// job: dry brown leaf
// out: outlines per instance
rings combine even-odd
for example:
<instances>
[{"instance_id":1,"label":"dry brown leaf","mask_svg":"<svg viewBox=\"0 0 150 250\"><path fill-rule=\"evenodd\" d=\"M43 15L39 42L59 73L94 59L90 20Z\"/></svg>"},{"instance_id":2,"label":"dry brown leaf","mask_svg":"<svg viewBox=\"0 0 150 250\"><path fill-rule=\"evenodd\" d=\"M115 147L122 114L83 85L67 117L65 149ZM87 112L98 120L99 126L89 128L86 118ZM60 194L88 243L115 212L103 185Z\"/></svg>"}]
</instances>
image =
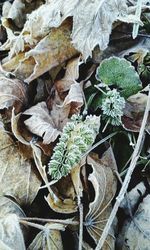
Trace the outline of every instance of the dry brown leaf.
<instances>
[{"instance_id":1,"label":"dry brown leaf","mask_svg":"<svg viewBox=\"0 0 150 250\"><path fill-rule=\"evenodd\" d=\"M38 37L44 36L48 34L52 27L58 27L68 16L73 16L73 23L72 38L74 46L83 54L85 59L92 54L92 51L96 45L99 45L100 49L104 50L107 46L109 41L109 37L112 29L112 25L115 21L120 20L127 22L135 22L140 21L132 15L128 17L128 9L125 1L120 0L114 1L112 0L108 2L104 0L88 1L86 0L82 1L76 0L68 1L57 0L53 1L48 1L48 4L43 5L38 9L30 14L24 28L23 32L25 35L24 40L32 45L36 41ZM37 22L39 23L40 29L36 26Z\"/></svg>"},{"instance_id":2,"label":"dry brown leaf","mask_svg":"<svg viewBox=\"0 0 150 250\"><path fill-rule=\"evenodd\" d=\"M12 58L10 62L9 58L8 57L7 61L3 63L3 68L7 71L13 71L13 72L18 78L25 79L25 81L29 83L30 82L41 75L47 71L69 59L78 53L77 52L71 43L70 36L71 22L67 19L59 28L53 29L52 29L50 33L39 41L39 42L34 48L29 50L28 52L19 54ZM10 51L11 56L16 51L16 47L13 51ZM14 60L15 62L15 68L14 65ZM37 27L37 23L36 21L36 25ZM38 24L38 28L39 30L39 26ZM17 52L18 54L18 50L17 48Z\"/></svg>"},{"instance_id":3,"label":"dry brown leaf","mask_svg":"<svg viewBox=\"0 0 150 250\"><path fill-rule=\"evenodd\" d=\"M72 84L72 82L70 82L70 88L68 93L64 99L63 101L59 95L60 93L60 95L64 92L58 93L56 89L55 91L55 95L54 99L49 102L51 102L49 106L50 106L51 111L50 113L53 120L56 125L57 129L62 130L64 126L67 122L68 121L68 117L74 114L79 113L82 106L84 102L83 97L83 93L82 86L78 83L76 82ZM67 88L69 87L68 85Z\"/></svg>"},{"instance_id":4,"label":"dry brown leaf","mask_svg":"<svg viewBox=\"0 0 150 250\"><path fill-rule=\"evenodd\" d=\"M147 195L139 206L136 212L133 217L133 219L127 219L120 234L119 242L119 246L118 244L120 250L124 250L128 249L133 250L137 249L148 250L150 245L149 241L150 237L150 208L149 210L150 204L150 195Z\"/></svg>"},{"instance_id":5,"label":"dry brown leaf","mask_svg":"<svg viewBox=\"0 0 150 250\"><path fill-rule=\"evenodd\" d=\"M60 230L65 230L65 227L63 225L59 224L46 224L45 226L45 230L44 230L37 234L33 241L28 248L28 250L42 250L40 249L49 250L63 250L63 246L62 241Z\"/></svg>"},{"instance_id":6,"label":"dry brown leaf","mask_svg":"<svg viewBox=\"0 0 150 250\"><path fill-rule=\"evenodd\" d=\"M37 175L32 167L31 162L23 157L19 151L17 145L14 144L14 143L6 131L0 129L0 184L0 195L7 195L11 196L15 198L19 204L23 205L24 204L31 204L34 199L36 196L39 188L41 184L41 181Z\"/></svg>"},{"instance_id":7,"label":"dry brown leaf","mask_svg":"<svg viewBox=\"0 0 150 250\"><path fill-rule=\"evenodd\" d=\"M45 102L41 102L37 104L24 112L24 113L22 114L32 116L26 120L24 122L27 127L32 133L37 135L43 138L43 142L44 144L48 144L55 141L58 136L60 135L60 131L58 131L50 115Z\"/></svg>"},{"instance_id":8,"label":"dry brown leaf","mask_svg":"<svg viewBox=\"0 0 150 250\"><path fill-rule=\"evenodd\" d=\"M11 79L4 76L0 76L0 109L2 109L11 107L15 107L15 109L17 113L21 110L22 106L26 104L27 103L27 99L26 86L20 80L16 79Z\"/></svg>"},{"instance_id":9,"label":"dry brown leaf","mask_svg":"<svg viewBox=\"0 0 150 250\"><path fill-rule=\"evenodd\" d=\"M15 202L10 199L6 197L1 196L0 199L0 249L3 250L9 249L14 250L26 249L24 243L23 232L25 237L27 236L27 227L24 227L20 228L18 217L25 217L25 215L21 208ZM21 230L22 228L22 232Z\"/></svg>"},{"instance_id":10,"label":"dry brown leaf","mask_svg":"<svg viewBox=\"0 0 150 250\"><path fill-rule=\"evenodd\" d=\"M85 225L88 232L94 240L97 245L98 242L100 237L109 217L112 208L111 206L111 202L114 196L116 191L117 183L116 179L113 173L113 169L116 170L116 164L111 147L104 154L101 159L102 160L96 159L95 155L87 157L87 162L92 168L93 172L90 174L88 179L92 184L94 188L95 192L95 196L94 201L89 204L89 210L85 218L85 220L84 225ZM103 249L114 249L114 242L115 244L113 230L111 227L111 230L103 247Z\"/></svg>"},{"instance_id":11,"label":"dry brown leaf","mask_svg":"<svg viewBox=\"0 0 150 250\"><path fill-rule=\"evenodd\" d=\"M66 67L66 71L64 77L62 79L55 81L55 85L57 90L59 94L62 92L68 91L69 90L71 85L75 83L79 76L79 65L81 64L80 61L80 57L78 57L74 59L71 59L68 63Z\"/></svg>"},{"instance_id":12,"label":"dry brown leaf","mask_svg":"<svg viewBox=\"0 0 150 250\"><path fill-rule=\"evenodd\" d=\"M7 249L16 250L26 250L22 233L17 216L14 214L10 214L5 217L6 218L0 219L0 249L3 250Z\"/></svg>"},{"instance_id":13,"label":"dry brown leaf","mask_svg":"<svg viewBox=\"0 0 150 250\"><path fill-rule=\"evenodd\" d=\"M60 180L55 184L51 186L51 191L46 199L46 200L51 208L53 210L58 213L63 213L67 214L76 212L78 207L77 204L76 195L73 183L72 182L70 175L66 176L68 177L65 177Z\"/></svg>"},{"instance_id":14,"label":"dry brown leaf","mask_svg":"<svg viewBox=\"0 0 150 250\"><path fill-rule=\"evenodd\" d=\"M7 17L8 19L12 19L17 27L20 28L22 28L24 24L25 20L25 4L23 0L14 0L14 2L12 4L10 9L9 10Z\"/></svg>"},{"instance_id":15,"label":"dry brown leaf","mask_svg":"<svg viewBox=\"0 0 150 250\"><path fill-rule=\"evenodd\" d=\"M122 201L120 206L123 210L124 209L125 214L130 215L131 211L134 212L137 205L140 200L144 195L146 191L146 188L143 182L141 182L133 188L128 194L128 195L124 197L123 201Z\"/></svg>"},{"instance_id":16,"label":"dry brown leaf","mask_svg":"<svg viewBox=\"0 0 150 250\"><path fill-rule=\"evenodd\" d=\"M147 101L148 96L145 94L139 92L135 95L129 97L127 101L126 106L124 110L124 116L122 117L122 121L125 129L134 132L139 132L141 126L144 113ZM148 123L147 130L150 131L149 125L150 120L150 116L148 119Z\"/></svg>"}]
</instances>

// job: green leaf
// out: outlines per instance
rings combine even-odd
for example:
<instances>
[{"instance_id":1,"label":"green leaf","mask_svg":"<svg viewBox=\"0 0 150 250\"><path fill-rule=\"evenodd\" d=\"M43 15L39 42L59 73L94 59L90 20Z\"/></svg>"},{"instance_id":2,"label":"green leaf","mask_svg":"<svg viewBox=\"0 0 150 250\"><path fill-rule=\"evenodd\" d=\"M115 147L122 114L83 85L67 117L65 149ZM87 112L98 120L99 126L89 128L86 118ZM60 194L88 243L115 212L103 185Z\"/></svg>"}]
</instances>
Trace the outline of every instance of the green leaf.
<instances>
[{"instance_id":1,"label":"green leaf","mask_svg":"<svg viewBox=\"0 0 150 250\"><path fill-rule=\"evenodd\" d=\"M108 59L103 60L97 70L97 79L101 80L104 83L110 86L111 85L115 85L115 86L119 91L121 95L122 96L126 98L127 98L132 95L137 93L142 87L140 79L138 74L133 67L130 62L125 59L121 59L117 57L111 57Z\"/></svg>"}]
</instances>

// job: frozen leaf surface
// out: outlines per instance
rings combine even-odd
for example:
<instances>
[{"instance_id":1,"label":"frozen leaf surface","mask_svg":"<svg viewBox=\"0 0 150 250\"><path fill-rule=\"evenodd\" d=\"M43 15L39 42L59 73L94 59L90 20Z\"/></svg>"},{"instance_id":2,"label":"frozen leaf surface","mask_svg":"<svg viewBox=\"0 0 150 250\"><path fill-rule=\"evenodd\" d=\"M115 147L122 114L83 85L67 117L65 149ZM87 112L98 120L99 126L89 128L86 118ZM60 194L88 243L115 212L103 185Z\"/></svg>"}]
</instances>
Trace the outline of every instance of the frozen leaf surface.
<instances>
[{"instance_id":1,"label":"frozen leaf surface","mask_svg":"<svg viewBox=\"0 0 150 250\"><path fill-rule=\"evenodd\" d=\"M132 250L137 249L148 250L149 248L150 228L150 208L149 210L150 202L150 195L147 195L143 200L143 201L139 206L136 212L133 217L133 219L129 219L125 222L124 226L120 235L120 242L121 244L119 249L124 250L128 249Z\"/></svg>"},{"instance_id":2,"label":"frozen leaf surface","mask_svg":"<svg viewBox=\"0 0 150 250\"><path fill-rule=\"evenodd\" d=\"M55 126L54 122L50 115L45 102L41 102L27 110L22 114L31 116L29 119L25 120L25 124L32 133L40 136L43 137L43 142L44 144L48 144L55 141L57 137L58 137L60 133Z\"/></svg>"},{"instance_id":3,"label":"frozen leaf surface","mask_svg":"<svg viewBox=\"0 0 150 250\"><path fill-rule=\"evenodd\" d=\"M124 21L130 22L130 19L128 19L126 1L118 0L114 2L113 0L108 1L102 0L89 1L85 0L81 1L77 0L73 1L68 1L56 0L47 2L49 3L42 6L31 14L28 18L23 31L25 35L25 40L32 44L35 38L35 40L40 36L45 36L49 32L52 27L57 27L68 17L72 15L73 19L72 40L75 47L78 50L82 53L85 59L92 55L92 51L96 45L99 45L100 49L104 50L107 46L109 41L109 37L112 29L112 24L116 21L124 18ZM36 25L37 21L40 25L40 30ZM34 33L32 32L34 29Z\"/></svg>"},{"instance_id":4,"label":"frozen leaf surface","mask_svg":"<svg viewBox=\"0 0 150 250\"><path fill-rule=\"evenodd\" d=\"M63 225L59 224L46 224L45 226L45 230L44 230L37 234L35 238L28 248L28 250L39 250L43 249L48 250L63 250L63 246L62 241L60 230L64 230L65 229Z\"/></svg>"},{"instance_id":5,"label":"frozen leaf surface","mask_svg":"<svg viewBox=\"0 0 150 250\"><path fill-rule=\"evenodd\" d=\"M26 88L24 84L16 78L12 79L6 77L1 75L0 78L0 109L2 109L12 107L14 106L16 110L16 112L19 112L22 106L26 104L27 103L27 99Z\"/></svg>"},{"instance_id":6,"label":"frozen leaf surface","mask_svg":"<svg viewBox=\"0 0 150 250\"><path fill-rule=\"evenodd\" d=\"M139 76L130 62L125 59L121 59L118 57L111 57L108 59L103 60L99 67L97 71L97 78L99 79L104 83L110 86L113 85L115 85L120 91L121 95L127 98L128 97L132 95L137 93L141 88L141 82Z\"/></svg>"},{"instance_id":7,"label":"frozen leaf surface","mask_svg":"<svg viewBox=\"0 0 150 250\"><path fill-rule=\"evenodd\" d=\"M39 178L35 172L34 172L30 161L24 158L19 151L18 147L14 143L6 131L0 129L0 195L7 195L11 196L15 198L19 204L23 205L24 204L29 204L33 201L37 194L39 188L41 184L41 182Z\"/></svg>"},{"instance_id":8,"label":"frozen leaf surface","mask_svg":"<svg viewBox=\"0 0 150 250\"><path fill-rule=\"evenodd\" d=\"M89 204L89 211L86 216L85 218L85 222L84 223L88 232L94 240L97 245L99 239L106 224L106 223L111 211L111 202L115 194L117 185L116 187L117 182L112 170L116 170L116 163L111 148L109 148L104 154L100 160L93 155L87 157L87 163L91 166L93 171L89 176L88 180L92 183L95 192L95 196L94 201ZM103 249L109 249L114 248L114 233L112 228L108 236Z\"/></svg>"}]
</instances>

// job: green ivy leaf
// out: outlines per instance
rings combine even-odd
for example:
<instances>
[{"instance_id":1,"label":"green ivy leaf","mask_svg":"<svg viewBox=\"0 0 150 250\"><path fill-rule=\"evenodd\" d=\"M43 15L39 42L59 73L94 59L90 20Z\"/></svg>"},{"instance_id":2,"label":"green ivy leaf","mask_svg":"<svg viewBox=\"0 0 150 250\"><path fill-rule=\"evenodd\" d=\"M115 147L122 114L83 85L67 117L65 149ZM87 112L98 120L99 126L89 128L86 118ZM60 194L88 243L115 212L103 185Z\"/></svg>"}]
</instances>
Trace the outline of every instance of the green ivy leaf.
<instances>
[{"instance_id":1,"label":"green ivy leaf","mask_svg":"<svg viewBox=\"0 0 150 250\"><path fill-rule=\"evenodd\" d=\"M137 93L142 87L140 79L138 74L133 67L130 62L125 59L116 57L111 57L108 59L103 60L97 70L97 79L110 86L115 84L115 86L123 97L127 98L132 95Z\"/></svg>"}]
</instances>

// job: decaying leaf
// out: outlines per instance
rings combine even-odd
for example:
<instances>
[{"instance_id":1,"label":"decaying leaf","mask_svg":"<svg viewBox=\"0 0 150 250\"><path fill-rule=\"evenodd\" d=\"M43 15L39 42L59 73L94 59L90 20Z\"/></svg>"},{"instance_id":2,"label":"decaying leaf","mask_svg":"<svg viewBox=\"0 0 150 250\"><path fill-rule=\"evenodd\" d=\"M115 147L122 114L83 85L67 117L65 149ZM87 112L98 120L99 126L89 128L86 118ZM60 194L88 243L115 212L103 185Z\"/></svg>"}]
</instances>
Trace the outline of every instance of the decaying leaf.
<instances>
[{"instance_id":1,"label":"decaying leaf","mask_svg":"<svg viewBox=\"0 0 150 250\"><path fill-rule=\"evenodd\" d=\"M71 43L70 38L70 34L71 24L69 20L68 20L62 24L59 28L52 29L50 33L42 39L39 42L34 48L25 53L20 53L15 56L10 60L6 61L8 62L3 63L3 68L7 71L12 71L18 78L25 79L25 81L29 83L30 82L47 71L55 67L70 58L77 54L77 51L76 51ZM14 64L14 60L15 62L15 67ZM36 20L36 24L37 26L37 22Z\"/></svg>"},{"instance_id":2,"label":"decaying leaf","mask_svg":"<svg viewBox=\"0 0 150 250\"><path fill-rule=\"evenodd\" d=\"M25 246L23 236L20 228L18 219L16 215L15 214L11 214L9 215L3 219L0 220L0 249L5 250L20 250L20 249L24 250L26 249Z\"/></svg>"},{"instance_id":3,"label":"decaying leaf","mask_svg":"<svg viewBox=\"0 0 150 250\"><path fill-rule=\"evenodd\" d=\"M57 90L59 94L61 93L69 90L71 85L75 83L79 76L79 69L80 61L80 57L78 57L74 59L71 59L68 63L66 67L66 71L64 77L62 79L55 81L55 85Z\"/></svg>"},{"instance_id":4,"label":"decaying leaf","mask_svg":"<svg viewBox=\"0 0 150 250\"><path fill-rule=\"evenodd\" d=\"M67 176L58 181L57 183L51 186L51 191L47 197L46 200L51 208L53 210L58 213L62 213L67 214L76 212L78 208L75 190L73 183L70 176Z\"/></svg>"},{"instance_id":5,"label":"decaying leaf","mask_svg":"<svg viewBox=\"0 0 150 250\"><path fill-rule=\"evenodd\" d=\"M13 79L11 79L7 77L1 75L0 78L0 109L2 109L12 107L14 106L17 113L18 112L19 112L23 105L24 105L27 103L27 99L26 86L19 80L15 78Z\"/></svg>"},{"instance_id":6,"label":"decaying leaf","mask_svg":"<svg viewBox=\"0 0 150 250\"><path fill-rule=\"evenodd\" d=\"M94 187L95 195L94 201L89 204L89 210L85 218L85 220L84 225L85 225L88 232L94 240L97 245L99 239L106 224L106 223L111 211L111 202L115 194L117 185L116 179L113 173L113 170L116 170L116 164L111 147L104 154L100 160L93 155L87 157L87 163L91 166L93 171L89 176L88 180L92 183L93 187ZM112 227L106 240L103 249L114 249L114 233Z\"/></svg>"},{"instance_id":7,"label":"decaying leaf","mask_svg":"<svg viewBox=\"0 0 150 250\"><path fill-rule=\"evenodd\" d=\"M45 230L44 230L37 234L35 238L28 248L28 250L42 250L40 249L49 250L63 250L63 246L62 241L60 230L65 230L65 227L63 225L59 224L46 224L45 226Z\"/></svg>"},{"instance_id":8,"label":"decaying leaf","mask_svg":"<svg viewBox=\"0 0 150 250\"><path fill-rule=\"evenodd\" d=\"M37 175L32 167L31 162L23 157L19 151L17 145L15 145L13 141L7 133L7 132L1 129L0 130L0 195L7 195L11 196L15 198L19 204L23 205L24 204L31 204L34 199L36 196L39 188L41 184L41 181Z\"/></svg>"},{"instance_id":9,"label":"decaying leaf","mask_svg":"<svg viewBox=\"0 0 150 250\"><path fill-rule=\"evenodd\" d=\"M42 103L39 103L27 110L22 114L32 116L26 120L24 122L27 127L32 133L37 135L43 137L43 142L44 144L48 144L55 141L58 136L60 135L60 131L58 131L50 115L45 102L40 102Z\"/></svg>"},{"instance_id":10,"label":"decaying leaf","mask_svg":"<svg viewBox=\"0 0 150 250\"><path fill-rule=\"evenodd\" d=\"M50 31L52 27L58 27L67 17L71 16L73 17L73 21L72 38L74 46L83 54L85 59L92 54L92 51L96 45L99 45L100 49L104 50L107 46L109 41L109 37L112 29L112 25L115 21L119 20L123 20L125 22L138 22L139 20L131 18L128 18L128 9L125 1L118 0L114 2L113 0L109 1L109 3L103 0L89 1L84 0L82 2L78 0L74 1L68 1L57 0L53 1L50 1L29 15L24 27L23 32L25 41L31 44L33 44L39 37L47 35ZM36 27L37 22L39 23L40 29ZM84 14L82 13L84 9Z\"/></svg>"},{"instance_id":11,"label":"decaying leaf","mask_svg":"<svg viewBox=\"0 0 150 250\"><path fill-rule=\"evenodd\" d=\"M141 126L144 113L144 112L146 105L148 97L146 94L140 92L135 95L129 97L127 100L126 106L124 110L124 116L122 117L122 121L125 129L129 131L135 132L139 132ZM150 119L150 116L148 119L147 127L147 131L150 131L149 123Z\"/></svg>"},{"instance_id":12,"label":"decaying leaf","mask_svg":"<svg viewBox=\"0 0 150 250\"><path fill-rule=\"evenodd\" d=\"M25 215L23 211L15 202L10 199L6 197L1 196L0 199L0 249L3 250L8 250L6 249L13 250L23 250L27 249L25 247L23 233L24 231L24 235L25 237L25 232L27 229L28 228L22 227L22 232L19 223L19 217L25 217Z\"/></svg>"},{"instance_id":13,"label":"decaying leaf","mask_svg":"<svg viewBox=\"0 0 150 250\"><path fill-rule=\"evenodd\" d=\"M119 242L119 246L118 244L120 250L124 250L128 249L133 250L138 249L147 250L149 249L150 229L150 208L149 210L150 204L150 195L147 195L139 206L136 212L132 218L127 219L120 234Z\"/></svg>"},{"instance_id":14,"label":"decaying leaf","mask_svg":"<svg viewBox=\"0 0 150 250\"><path fill-rule=\"evenodd\" d=\"M63 128L66 124L68 120L68 117L74 114L78 114L84 102L82 88L79 83L76 82L70 86L70 89L67 95L63 101L60 97L56 89L55 93L55 97L51 102L51 111L50 113L53 120L56 125L57 129L62 130Z\"/></svg>"},{"instance_id":15,"label":"decaying leaf","mask_svg":"<svg viewBox=\"0 0 150 250\"><path fill-rule=\"evenodd\" d=\"M128 194L128 195L124 197L123 201L122 201L120 206L123 210L124 209L125 214L130 215L130 211L134 212L135 209L137 205L140 200L144 195L146 191L146 188L143 182L141 182L133 188Z\"/></svg>"}]
</instances>

